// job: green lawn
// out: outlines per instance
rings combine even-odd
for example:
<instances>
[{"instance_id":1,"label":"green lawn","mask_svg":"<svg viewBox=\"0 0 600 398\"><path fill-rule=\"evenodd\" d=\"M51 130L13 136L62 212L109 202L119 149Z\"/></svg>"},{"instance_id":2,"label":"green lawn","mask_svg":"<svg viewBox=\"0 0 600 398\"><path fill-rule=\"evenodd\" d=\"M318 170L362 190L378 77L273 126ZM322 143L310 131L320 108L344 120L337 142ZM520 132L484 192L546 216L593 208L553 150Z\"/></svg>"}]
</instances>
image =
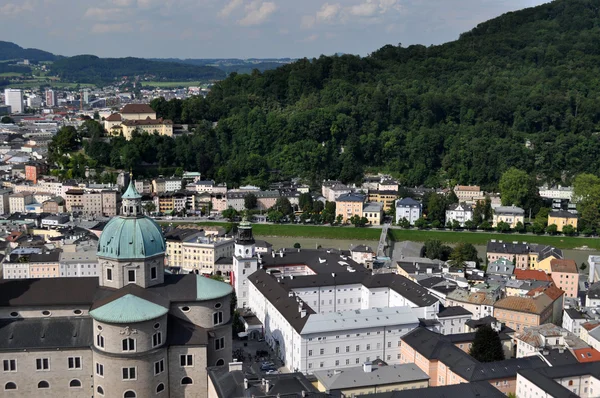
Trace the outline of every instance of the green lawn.
<instances>
[{"instance_id":1,"label":"green lawn","mask_svg":"<svg viewBox=\"0 0 600 398\"><path fill-rule=\"evenodd\" d=\"M193 87L199 87L203 84L201 82L191 81L174 82L154 81L143 81L142 84L143 87L148 87L148 86L164 88L169 88L188 87L192 86Z\"/></svg>"},{"instance_id":2,"label":"green lawn","mask_svg":"<svg viewBox=\"0 0 600 398\"><path fill-rule=\"evenodd\" d=\"M6 87L13 88L33 88L38 87L43 84L46 84L54 88L75 88L77 85L77 83L58 82L54 81L49 82L45 82L45 77L44 79L27 81L18 83L11 83ZM96 87L92 84L78 84L82 88L89 87L91 88Z\"/></svg>"},{"instance_id":3,"label":"green lawn","mask_svg":"<svg viewBox=\"0 0 600 398\"><path fill-rule=\"evenodd\" d=\"M523 234L505 234L481 232L419 230L415 229L406 230L402 229L390 229L390 236L395 241L409 240L422 242L431 239L436 239L449 244L464 242L476 245L485 245L492 239L507 241L525 241L529 243L548 244L563 249L574 249L586 246L592 249L600 249L600 238L554 236ZM253 224L253 231L255 235L266 236L295 237L359 240L379 240L381 229L377 228L356 228L351 226L339 227L300 225L289 225ZM228 223L204 222L198 222L197 225L221 226L226 227ZM161 221L161 224L171 224L166 221Z\"/></svg>"},{"instance_id":4,"label":"green lawn","mask_svg":"<svg viewBox=\"0 0 600 398\"><path fill-rule=\"evenodd\" d=\"M5 73L0 73L0 77L15 77L22 76L22 74L17 72L3 72Z\"/></svg>"},{"instance_id":5,"label":"green lawn","mask_svg":"<svg viewBox=\"0 0 600 398\"><path fill-rule=\"evenodd\" d=\"M476 245L486 245L488 241L493 239L511 242L516 241L551 245L563 249L572 249L584 246L594 249L600 249L600 239L596 238L556 236L521 234L516 233L506 234L479 232L468 232L421 230L413 230L394 229L389 231L395 241L409 240L414 241L424 241L430 239L436 239L448 243L457 243L464 242Z\"/></svg>"}]
</instances>

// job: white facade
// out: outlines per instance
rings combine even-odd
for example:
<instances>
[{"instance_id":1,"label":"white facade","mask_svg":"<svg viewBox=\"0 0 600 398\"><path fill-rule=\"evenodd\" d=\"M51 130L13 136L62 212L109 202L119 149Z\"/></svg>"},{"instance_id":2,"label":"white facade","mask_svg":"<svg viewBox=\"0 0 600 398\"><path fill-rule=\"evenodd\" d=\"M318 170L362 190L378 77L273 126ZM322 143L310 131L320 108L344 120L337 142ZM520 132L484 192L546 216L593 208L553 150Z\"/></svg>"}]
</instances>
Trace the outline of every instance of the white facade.
<instances>
[{"instance_id":1,"label":"white facade","mask_svg":"<svg viewBox=\"0 0 600 398\"><path fill-rule=\"evenodd\" d=\"M396 205L396 223L398 223L404 218L409 221L410 225L414 225L415 222L421 217L422 213L422 205L419 203L411 199L409 203L404 203L405 199L396 201L395 207Z\"/></svg>"},{"instance_id":2,"label":"white facade","mask_svg":"<svg viewBox=\"0 0 600 398\"><path fill-rule=\"evenodd\" d=\"M246 244L237 241L234 246L233 267L233 275L230 277L233 278L234 286L237 297L237 303L239 308L244 308L248 306L249 302L249 293L248 289L249 285L248 280L248 276L258 270L258 259L256 255L254 242Z\"/></svg>"},{"instance_id":3,"label":"white facade","mask_svg":"<svg viewBox=\"0 0 600 398\"><path fill-rule=\"evenodd\" d=\"M473 209L468 205L464 203L458 203L460 204L452 205L446 212L446 223L451 222L457 221L461 227L464 227L466 222L473 220Z\"/></svg>"},{"instance_id":4,"label":"white facade","mask_svg":"<svg viewBox=\"0 0 600 398\"><path fill-rule=\"evenodd\" d=\"M84 251L70 252L62 252L59 261L59 271L61 277L83 277L100 276L101 267L98 266L98 259L95 250L88 250Z\"/></svg>"},{"instance_id":5,"label":"white facade","mask_svg":"<svg viewBox=\"0 0 600 398\"><path fill-rule=\"evenodd\" d=\"M471 315L461 315L461 316L442 318L437 318L440 323L440 334L445 335L463 333L465 332L465 326L467 321L471 319Z\"/></svg>"},{"instance_id":6,"label":"white facade","mask_svg":"<svg viewBox=\"0 0 600 398\"><path fill-rule=\"evenodd\" d=\"M584 398L598 397L600 390L600 380L588 374L578 375L568 377L555 378L554 381L571 391L577 396ZM554 398L553 394L548 393L517 372L516 387L516 396L520 398Z\"/></svg>"},{"instance_id":7,"label":"white facade","mask_svg":"<svg viewBox=\"0 0 600 398\"><path fill-rule=\"evenodd\" d=\"M24 108L23 101L23 95L21 89L5 89L4 94L5 92L5 104L11 106L11 113L23 113Z\"/></svg>"},{"instance_id":8,"label":"white facade","mask_svg":"<svg viewBox=\"0 0 600 398\"><path fill-rule=\"evenodd\" d=\"M3 263L2 266L3 271L2 275L4 279L26 279L30 278L29 263Z\"/></svg>"},{"instance_id":9,"label":"white facade","mask_svg":"<svg viewBox=\"0 0 600 398\"><path fill-rule=\"evenodd\" d=\"M173 192L181 190L182 186L182 180L178 179L166 179L165 182L165 191L168 192Z\"/></svg>"},{"instance_id":10,"label":"white facade","mask_svg":"<svg viewBox=\"0 0 600 398\"><path fill-rule=\"evenodd\" d=\"M577 336L580 336L581 326L584 323L588 321L588 319L582 318L572 319L570 316L568 311L563 311L562 326L565 329L569 331Z\"/></svg>"},{"instance_id":11,"label":"white facade","mask_svg":"<svg viewBox=\"0 0 600 398\"><path fill-rule=\"evenodd\" d=\"M539 192L540 197L544 198L553 199L565 199L571 201L573 194L573 187L564 187L560 186L556 187L551 187L543 186L545 187L540 187Z\"/></svg>"}]
</instances>

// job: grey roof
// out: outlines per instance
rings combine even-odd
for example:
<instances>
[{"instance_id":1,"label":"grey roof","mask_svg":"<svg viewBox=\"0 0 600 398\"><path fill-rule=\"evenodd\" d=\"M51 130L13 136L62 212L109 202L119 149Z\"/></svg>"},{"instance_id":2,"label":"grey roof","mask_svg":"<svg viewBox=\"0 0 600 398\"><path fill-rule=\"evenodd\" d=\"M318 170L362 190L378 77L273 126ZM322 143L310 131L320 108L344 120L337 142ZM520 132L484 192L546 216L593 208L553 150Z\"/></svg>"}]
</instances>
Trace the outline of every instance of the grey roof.
<instances>
[{"instance_id":1,"label":"grey roof","mask_svg":"<svg viewBox=\"0 0 600 398\"><path fill-rule=\"evenodd\" d=\"M378 212L382 211L383 207L383 204L381 203L376 202L366 203L363 209L363 212Z\"/></svg>"},{"instance_id":2,"label":"grey roof","mask_svg":"<svg viewBox=\"0 0 600 398\"><path fill-rule=\"evenodd\" d=\"M451 211L462 211L473 212L473 210L471 206L463 202L461 203L457 203L451 204L448 206L448 210Z\"/></svg>"},{"instance_id":3,"label":"grey roof","mask_svg":"<svg viewBox=\"0 0 600 398\"><path fill-rule=\"evenodd\" d=\"M409 197L406 197L396 201L396 207L421 207L421 203L414 199Z\"/></svg>"},{"instance_id":4,"label":"grey roof","mask_svg":"<svg viewBox=\"0 0 600 398\"><path fill-rule=\"evenodd\" d=\"M366 198L366 196L361 194L351 193L347 193L349 194L343 194L339 196L336 200L336 202L365 202Z\"/></svg>"},{"instance_id":5,"label":"grey roof","mask_svg":"<svg viewBox=\"0 0 600 398\"><path fill-rule=\"evenodd\" d=\"M563 258L562 250L547 245L533 244L529 244L526 242L512 242L494 241L494 240L487 243L487 253L500 253L514 255L521 254L538 253L538 260L540 261L552 255L558 258Z\"/></svg>"},{"instance_id":6,"label":"grey roof","mask_svg":"<svg viewBox=\"0 0 600 398\"><path fill-rule=\"evenodd\" d=\"M273 246L272 244L266 241L262 240L255 240L255 247L268 248L269 248Z\"/></svg>"},{"instance_id":7,"label":"grey roof","mask_svg":"<svg viewBox=\"0 0 600 398\"><path fill-rule=\"evenodd\" d=\"M437 315L438 318L452 317L459 316L466 316L466 315L470 316L474 315L471 312L462 307L456 306L450 306L452 307L447 307L443 309L441 309Z\"/></svg>"},{"instance_id":8,"label":"grey roof","mask_svg":"<svg viewBox=\"0 0 600 398\"><path fill-rule=\"evenodd\" d=\"M387 392L361 395L361 398L451 398L455 397L468 398L501 398L507 396L487 382L472 382L438 387L432 387L421 389L408 390Z\"/></svg>"},{"instance_id":9,"label":"grey roof","mask_svg":"<svg viewBox=\"0 0 600 398\"><path fill-rule=\"evenodd\" d=\"M575 319L587 319L588 317L582 312L581 312L574 308L566 308L568 309L564 309L564 312L569 315L570 318L574 320Z\"/></svg>"},{"instance_id":10,"label":"grey roof","mask_svg":"<svg viewBox=\"0 0 600 398\"><path fill-rule=\"evenodd\" d=\"M93 341L93 332L92 319L88 317L67 317L63 318L41 318L19 319L0 320L0 350L5 351L15 350L19 351L28 350L45 350L63 348L89 348Z\"/></svg>"},{"instance_id":11,"label":"grey roof","mask_svg":"<svg viewBox=\"0 0 600 398\"><path fill-rule=\"evenodd\" d=\"M98 287L98 277L82 277L80 278L58 278L36 279L9 279L0 280L0 307L37 306L82 305L91 305Z\"/></svg>"},{"instance_id":12,"label":"grey roof","mask_svg":"<svg viewBox=\"0 0 600 398\"><path fill-rule=\"evenodd\" d=\"M270 397L279 396L283 398L289 398L302 397L303 391L306 397L326 397L326 394L319 393L309 380L301 373L288 373L259 376L250 372L245 372L237 370L229 372L229 366L207 367L208 376L214 387L217 395L220 398ZM261 377L269 381L270 388L268 394L261 382ZM249 387L246 391L244 387L244 379L249 380Z\"/></svg>"},{"instance_id":13,"label":"grey roof","mask_svg":"<svg viewBox=\"0 0 600 398\"><path fill-rule=\"evenodd\" d=\"M308 319L302 330L302 334L322 333L336 331L342 329L357 329L397 325L407 325L411 328L416 327L419 322L418 318L413 312L410 307L388 307L384 308L379 308L365 309L350 311L341 311L323 314L311 314Z\"/></svg>"},{"instance_id":14,"label":"grey roof","mask_svg":"<svg viewBox=\"0 0 600 398\"><path fill-rule=\"evenodd\" d=\"M574 377L586 375L590 375L596 378L600 378L600 363L595 362L585 363L576 366L570 365L556 366L545 368L521 370L517 374L525 378L548 394L555 398L572 398L579 396L554 380L558 379Z\"/></svg>"},{"instance_id":15,"label":"grey roof","mask_svg":"<svg viewBox=\"0 0 600 398\"><path fill-rule=\"evenodd\" d=\"M373 250L370 246L362 245L358 245L349 250L351 251L349 252L357 252L368 253L372 253L373 251Z\"/></svg>"},{"instance_id":16,"label":"grey roof","mask_svg":"<svg viewBox=\"0 0 600 398\"><path fill-rule=\"evenodd\" d=\"M450 338L436 333L421 327L410 332L402 337L402 341L410 346L427 359L436 359L442 362L456 374L469 381L479 381L515 377L517 371L521 369L527 369L548 366L545 362L537 357L511 359L489 363L481 363L454 345Z\"/></svg>"},{"instance_id":17,"label":"grey roof","mask_svg":"<svg viewBox=\"0 0 600 398\"><path fill-rule=\"evenodd\" d=\"M578 218L577 214L572 213L568 211L565 211L561 210L559 211L553 211L549 212L549 216L553 217L562 218Z\"/></svg>"},{"instance_id":18,"label":"grey roof","mask_svg":"<svg viewBox=\"0 0 600 398\"><path fill-rule=\"evenodd\" d=\"M394 384L429 380L429 376L413 363L399 365L387 366L373 366L371 372L365 372L362 366L358 366L336 371L332 370L320 371L316 371L312 374L318 379L328 392L344 389L377 386L384 386L390 384Z\"/></svg>"},{"instance_id":19,"label":"grey roof","mask_svg":"<svg viewBox=\"0 0 600 398\"><path fill-rule=\"evenodd\" d=\"M499 206L494 209L495 214L523 215L525 210L521 208L516 206Z\"/></svg>"},{"instance_id":20,"label":"grey roof","mask_svg":"<svg viewBox=\"0 0 600 398\"><path fill-rule=\"evenodd\" d=\"M575 356L574 356L570 350L560 349L551 349L549 350L545 350L541 352L538 352L538 354L543 356L546 361L552 366L570 365L574 365L579 363Z\"/></svg>"},{"instance_id":21,"label":"grey roof","mask_svg":"<svg viewBox=\"0 0 600 398\"><path fill-rule=\"evenodd\" d=\"M167 325L168 329L167 338L167 344L171 346L194 345L208 345L208 337L206 329L172 315L169 315Z\"/></svg>"},{"instance_id":22,"label":"grey roof","mask_svg":"<svg viewBox=\"0 0 600 398\"><path fill-rule=\"evenodd\" d=\"M504 275L508 276L513 274L515 269L515 265L511 261L504 258L499 259L494 261L489 264L485 273L492 274Z\"/></svg>"}]
</instances>

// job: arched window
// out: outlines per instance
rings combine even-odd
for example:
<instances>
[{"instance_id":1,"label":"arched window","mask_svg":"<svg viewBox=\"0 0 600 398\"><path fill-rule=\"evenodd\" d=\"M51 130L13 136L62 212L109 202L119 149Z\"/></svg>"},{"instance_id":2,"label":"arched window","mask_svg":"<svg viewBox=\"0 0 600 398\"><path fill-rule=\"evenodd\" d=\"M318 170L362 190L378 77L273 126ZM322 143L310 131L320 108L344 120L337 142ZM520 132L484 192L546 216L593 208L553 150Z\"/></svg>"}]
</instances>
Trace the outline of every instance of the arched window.
<instances>
[{"instance_id":1,"label":"arched window","mask_svg":"<svg viewBox=\"0 0 600 398\"><path fill-rule=\"evenodd\" d=\"M127 338L122 340L122 350L125 351L135 351L135 340L132 338Z\"/></svg>"},{"instance_id":2,"label":"arched window","mask_svg":"<svg viewBox=\"0 0 600 398\"><path fill-rule=\"evenodd\" d=\"M97 393L101 395L104 395L104 391L102 387L100 386L98 386L97 389Z\"/></svg>"},{"instance_id":3,"label":"arched window","mask_svg":"<svg viewBox=\"0 0 600 398\"><path fill-rule=\"evenodd\" d=\"M156 393L159 393L165 390L165 387L163 383L161 383L157 386L156 391Z\"/></svg>"},{"instance_id":4,"label":"arched window","mask_svg":"<svg viewBox=\"0 0 600 398\"><path fill-rule=\"evenodd\" d=\"M124 393L124 398L136 398L136 393L133 391L129 390Z\"/></svg>"},{"instance_id":5,"label":"arched window","mask_svg":"<svg viewBox=\"0 0 600 398\"><path fill-rule=\"evenodd\" d=\"M48 382L46 381L40 381L38 384L38 389L43 389L50 388L50 386Z\"/></svg>"},{"instance_id":6,"label":"arched window","mask_svg":"<svg viewBox=\"0 0 600 398\"><path fill-rule=\"evenodd\" d=\"M193 384L193 380L189 377L184 377L181 381L181 385L189 385Z\"/></svg>"},{"instance_id":7,"label":"arched window","mask_svg":"<svg viewBox=\"0 0 600 398\"><path fill-rule=\"evenodd\" d=\"M7 384L6 382L4 389L7 390L16 390L17 388L16 384L13 382L8 382Z\"/></svg>"},{"instance_id":8,"label":"arched window","mask_svg":"<svg viewBox=\"0 0 600 398\"><path fill-rule=\"evenodd\" d=\"M81 387L81 383L80 380L74 379L70 381L69 386L70 387Z\"/></svg>"},{"instance_id":9,"label":"arched window","mask_svg":"<svg viewBox=\"0 0 600 398\"><path fill-rule=\"evenodd\" d=\"M216 363L216 366L223 366L225 363L223 359L219 359Z\"/></svg>"}]
</instances>

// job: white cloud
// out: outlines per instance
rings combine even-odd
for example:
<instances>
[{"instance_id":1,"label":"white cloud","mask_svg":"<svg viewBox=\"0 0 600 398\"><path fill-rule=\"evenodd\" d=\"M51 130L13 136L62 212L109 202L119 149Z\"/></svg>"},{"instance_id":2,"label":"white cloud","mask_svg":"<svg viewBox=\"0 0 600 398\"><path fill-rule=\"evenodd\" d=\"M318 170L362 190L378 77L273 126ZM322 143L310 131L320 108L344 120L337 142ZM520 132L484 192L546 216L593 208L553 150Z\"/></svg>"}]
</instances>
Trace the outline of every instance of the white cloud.
<instances>
[{"instance_id":1,"label":"white cloud","mask_svg":"<svg viewBox=\"0 0 600 398\"><path fill-rule=\"evenodd\" d=\"M119 33L125 33L133 31L132 25L125 23L97 23L92 26L91 32L96 34Z\"/></svg>"},{"instance_id":2,"label":"white cloud","mask_svg":"<svg viewBox=\"0 0 600 398\"><path fill-rule=\"evenodd\" d=\"M360 17L372 17L378 14L385 14L391 11L400 11L401 7L398 0L366 0L365 2L349 7L349 14Z\"/></svg>"},{"instance_id":3,"label":"white cloud","mask_svg":"<svg viewBox=\"0 0 600 398\"><path fill-rule=\"evenodd\" d=\"M12 16L23 13L24 12L28 12L33 11L33 4L29 1L23 1L25 2L12 3L8 3L0 6L0 13L5 15Z\"/></svg>"},{"instance_id":4,"label":"white cloud","mask_svg":"<svg viewBox=\"0 0 600 398\"><path fill-rule=\"evenodd\" d=\"M243 4L243 0L232 0L227 4L219 11L218 16L221 17L226 17L230 15L234 10L238 8Z\"/></svg>"},{"instance_id":5,"label":"white cloud","mask_svg":"<svg viewBox=\"0 0 600 398\"><path fill-rule=\"evenodd\" d=\"M238 24L242 26L252 26L259 25L265 22L270 16L270 15L276 11L277 7L274 2L268 2L254 1L245 7L246 13L245 17L238 21Z\"/></svg>"},{"instance_id":6,"label":"white cloud","mask_svg":"<svg viewBox=\"0 0 600 398\"><path fill-rule=\"evenodd\" d=\"M112 0L112 2L115 6L120 7L129 7L133 5L135 1L136 0Z\"/></svg>"},{"instance_id":7,"label":"white cloud","mask_svg":"<svg viewBox=\"0 0 600 398\"><path fill-rule=\"evenodd\" d=\"M86 10L84 17L85 18L93 19L103 21L113 21L116 19L120 19L125 15L123 15L125 11L121 9L117 8L98 8L94 7Z\"/></svg>"},{"instance_id":8,"label":"white cloud","mask_svg":"<svg viewBox=\"0 0 600 398\"><path fill-rule=\"evenodd\" d=\"M321 8L316 14L316 18L321 21L329 21L335 18L339 13L342 7L339 3L331 4L325 3Z\"/></svg>"}]
</instances>

